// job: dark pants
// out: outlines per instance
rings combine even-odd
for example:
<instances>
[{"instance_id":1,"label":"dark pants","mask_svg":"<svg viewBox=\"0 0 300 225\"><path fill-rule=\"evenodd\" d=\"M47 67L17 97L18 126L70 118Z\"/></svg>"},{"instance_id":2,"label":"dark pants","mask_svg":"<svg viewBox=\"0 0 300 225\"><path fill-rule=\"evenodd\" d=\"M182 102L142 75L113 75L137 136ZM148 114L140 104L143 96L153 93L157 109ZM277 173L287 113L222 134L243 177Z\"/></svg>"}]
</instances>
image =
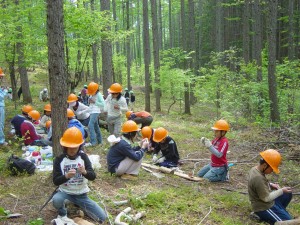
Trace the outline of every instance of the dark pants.
<instances>
[{"instance_id":1,"label":"dark pants","mask_svg":"<svg viewBox=\"0 0 300 225\"><path fill-rule=\"evenodd\" d=\"M153 120L152 116L148 116L150 117L137 117L132 120L138 124L142 124L141 127L142 128L146 126L150 126Z\"/></svg>"},{"instance_id":2,"label":"dark pants","mask_svg":"<svg viewBox=\"0 0 300 225\"><path fill-rule=\"evenodd\" d=\"M288 212L287 213L286 208L290 202L292 198L292 193L282 193L284 194L275 199L275 203L270 209L262 211L256 212L255 212L260 218L262 220L272 225L277 221L282 221L291 220L292 218Z\"/></svg>"}]
</instances>

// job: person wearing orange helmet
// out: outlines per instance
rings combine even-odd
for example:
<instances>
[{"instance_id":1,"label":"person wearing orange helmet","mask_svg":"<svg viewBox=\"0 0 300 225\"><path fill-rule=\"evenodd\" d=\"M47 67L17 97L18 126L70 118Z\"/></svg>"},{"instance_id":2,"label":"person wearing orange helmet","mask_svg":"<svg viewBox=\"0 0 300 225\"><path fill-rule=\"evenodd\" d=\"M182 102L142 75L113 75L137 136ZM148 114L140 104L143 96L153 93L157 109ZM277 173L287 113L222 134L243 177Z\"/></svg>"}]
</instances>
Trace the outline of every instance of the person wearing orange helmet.
<instances>
[{"instance_id":1,"label":"person wearing orange helmet","mask_svg":"<svg viewBox=\"0 0 300 225\"><path fill-rule=\"evenodd\" d=\"M228 178L228 169L227 160L226 156L228 148L228 141L225 136L229 128L229 124L224 120L218 120L211 129L214 130L214 135L215 137L212 142L204 137L201 138L201 142L204 146L208 148L211 153L211 162L205 166L198 172L198 176L209 180L213 182L222 181L226 181Z\"/></svg>"},{"instance_id":2,"label":"person wearing orange helmet","mask_svg":"<svg viewBox=\"0 0 300 225\"><path fill-rule=\"evenodd\" d=\"M51 144L51 143L38 134L35 127L33 123L36 121L38 121L40 118L40 114L39 112L35 110L31 110L28 114L28 119L23 121L20 128L22 136L22 137L24 140L24 144L27 145L46 146Z\"/></svg>"},{"instance_id":3,"label":"person wearing orange helmet","mask_svg":"<svg viewBox=\"0 0 300 225\"><path fill-rule=\"evenodd\" d=\"M4 146L8 144L5 140L4 130L5 120L5 97L7 94L7 90L1 87L0 90L0 145L4 145ZM5 75L2 70L2 68L0 68L0 76L1 82Z\"/></svg>"},{"instance_id":4,"label":"person wearing orange helmet","mask_svg":"<svg viewBox=\"0 0 300 225\"><path fill-rule=\"evenodd\" d=\"M269 182L266 177L267 174L271 174L272 172L279 173L279 166L281 162L281 155L277 150L269 149L264 151L260 152L261 159L258 165L252 168L249 172L248 187L249 199L251 203L252 208L255 214L259 216L260 219L273 225L277 221L281 221L292 220L291 215L287 212L286 208L290 202L292 198L292 190L290 187L286 187L280 188L279 184L274 184Z\"/></svg>"},{"instance_id":5,"label":"person wearing orange helmet","mask_svg":"<svg viewBox=\"0 0 300 225\"><path fill-rule=\"evenodd\" d=\"M106 102L107 120L108 127L110 134L114 134L117 137L119 137L122 123L122 116L121 118L122 113L124 113L128 111L128 107L126 101L126 100L122 94L122 86L118 83L113 83L108 90L109 94L110 93L107 97L105 101Z\"/></svg>"},{"instance_id":6,"label":"person wearing orange helmet","mask_svg":"<svg viewBox=\"0 0 300 225\"><path fill-rule=\"evenodd\" d=\"M154 152L152 160L154 164L161 166L170 168L173 167L177 167L180 158L179 155L176 143L168 134L168 132L165 128L161 127L159 127L154 131L153 140L153 141L157 143L156 147L154 148ZM160 155L158 154L161 153Z\"/></svg>"},{"instance_id":7,"label":"person wearing orange helmet","mask_svg":"<svg viewBox=\"0 0 300 225\"><path fill-rule=\"evenodd\" d=\"M136 122L137 124L141 124L141 128L145 127L146 126L150 126L153 121L153 117L152 116L149 112L145 111L141 111L135 112L131 111L127 111L126 114L126 116L128 120L132 120Z\"/></svg>"},{"instance_id":8,"label":"person wearing orange helmet","mask_svg":"<svg viewBox=\"0 0 300 225\"><path fill-rule=\"evenodd\" d=\"M44 107L44 114L41 119L39 125L42 128L46 131L46 123L47 121L51 121L51 104L46 104Z\"/></svg>"},{"instance_id":9,"label":"person wearing orange helmet","mask_svg":"<svg viewBox=\"0 0 300 225\"><path fill-rule=\"evenodd\" d=\"M104 210L94 201L88 197L88 193L90 190L88 186L88 181L96 180L96 174L88 157L84 152L80 150L80 146L84 143L84 140L81 131L75 127L71 127L66 130L60 140L60 143L63 148L63 153L54 159L53 168L53 183L57 186L59 186L59 190L53 197L53 206L58 210L58 216L57 218L65 224L72 224L75 222L67 217L67 209L65 206L65 201L68 200L77 205L91 218L97 223L101 223L106 220L107 216Z\"/></svg>"},{"instance_id":10,"label":"person wearing orange helmet","mask_svg":"<svg viewBox=\"0 0 300 225\"><path fill-rule=\"evenodd\" d=\"M87 146L94 146L98 144L102 144L102 137L98 122L98 118L100 114L101 111L103 111L105 103L102 94L98 91L99 86L96 82L92 82L88 85L87 90L87 94L91 95L90 96L89 101L89 108L90 118L88 126L89 131L90 135L90 145Z\"/></svg>"},{"instance_id":11,"label":"person wearing orange helmet","mask_svg":"<svg viewBox=\"0 0 300 225\"><path fill-rule=\"evenodd\" d=\"M79 120L77 120L75 115L73 111L72 110L68 108L67 111L68 124L68 128L72 127L76 127L77 128L81 131L84 138L85 139L87 138L88 134L83 125L84 124L81 124Z\"/></svg>"},{"instance_id":12,"label":"person wearing orange helmet","mask_svg":"<svg viewBox=\"0 0 300 225\"><path fill-rule=\"evenodd\" d=\"M11 121L11 126L12 128L10 132L13 135L18 135L16 136L20 138L22 137L21 130L21 125L24 121L28 119L28 113L33 110L33 107L30 105L24 105L21 110L21 113L23 114L19 114L13 117L13 119Z\"/></svg>"},{"instance_id":13,"label":"person wearing orange helmet","mask_svg":"<svg viewBox=\"0 0 300 225\"><path fill-rule=\"evenodd\" d=\"M149 142L148 151L153 151L157 145L157 144L153 139L153 137L155 130L149 126L146 126L141 129L141 134L143 139L147 138Z\"/></svg>"},{"instance_id":14,"label":"person wearing orange helmet","mask_svg":"<svg viewBox=\"0 0 300 225\"><path fill-rule=\"evenodd\" d=\"M133 145L139 129L137 125L134 121L129 120L125 122L122 126L122 137L116 138L114 135L110 135L107 139L111 146L109 150L107 155L107 159L108 171L115 174L123 179L134 180L139 172L144 154L148 149L148 140L144 139L141 141L140 146L133 147Z\"/></svg>"},{"instance_id":15,"label":"person wearing orange helmet","mask_svg":"<svg viewBox=\"0 0 300 225\"><path fill-rule=\"evenodd\" d=\"M68 97L67 101L68 103L69 108L74 112L76 117L84 126L88 126L90 119L89 107L86 105L80 102L78 98L75 94L71 93Z\"/></svg>"}]
</instances>

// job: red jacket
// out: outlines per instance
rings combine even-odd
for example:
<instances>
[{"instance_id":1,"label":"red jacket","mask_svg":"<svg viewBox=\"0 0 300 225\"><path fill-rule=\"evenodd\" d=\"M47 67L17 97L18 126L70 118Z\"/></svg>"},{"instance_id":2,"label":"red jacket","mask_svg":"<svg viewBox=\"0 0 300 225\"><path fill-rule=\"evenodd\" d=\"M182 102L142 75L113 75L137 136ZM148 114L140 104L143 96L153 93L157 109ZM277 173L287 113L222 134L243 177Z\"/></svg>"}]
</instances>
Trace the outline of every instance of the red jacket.
<instances>
[{"instance_id":1,"label":"red jacket","mask_svg":"<svg viewBox=\"0 0 300 225\"><path fill-rule=\"evenodd\" d=\"M213 145L216 150L223 153L222 157L220 158L219 158L213 154L211 156L211 165L214 167L219 167L223 166L227 164L227 160L226 156L228 148L228 141L226 137L221 137L223 138L215 138L212 142Z\"/></svg>"},{"instance_id":2,"label":"red jacket","mask_svg":"<svg viewBox=\"0 0 300 225\"><path fill-rule=\"evenodd\" d=\"M25 120L21 125L21 133L24 140L25 145L30 145L36 140L42 139L41 138L41 136L37 134L37 133L33 124L29 121Z\"/></svg>"}]
</instances>

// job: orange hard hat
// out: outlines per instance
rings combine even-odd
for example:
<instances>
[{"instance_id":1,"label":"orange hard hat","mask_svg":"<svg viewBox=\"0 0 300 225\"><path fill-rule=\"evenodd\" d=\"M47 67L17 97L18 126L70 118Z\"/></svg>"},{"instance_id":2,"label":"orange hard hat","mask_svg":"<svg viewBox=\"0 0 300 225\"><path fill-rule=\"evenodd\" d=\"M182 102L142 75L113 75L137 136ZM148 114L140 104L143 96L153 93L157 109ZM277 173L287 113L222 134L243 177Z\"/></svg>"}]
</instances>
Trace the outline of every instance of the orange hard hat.
<instances>
[{"instance_id":1,"label":"orange hard hat","mask_svg":"<svg viewBox=\"0 0 300 225\"><path fill-rule=\"evenodd\" d=\"M214 130L228 131L230 128L228 123L227 122L227 121L221 119L221 120L216 121L213 127L210 128Z\"/></svg>"},{"instance_id":2,"label":"orange hard hat","mask_svg":"<svg viewBox=\"0 0 300 225\"><path fill-rule=\"evenodd\" d=\"M264 159L273 170L277 175L280 172L278 168L281 162L281 157L280 153L276 150L272 149L269 149L262 152L260 152L261 157Z\"/></svg>"},{"instance_id":3,"label":"orange hard hat","mask_svg":"<svg viewBox=\"0 0 300 225\"><path fill-rule=\"evenodd\" d=\"M45 126L48 130L50 127L52 122L50 121L52 120L48 120L45 125Z\"/></svg>"},{"instance_id":4,"label":"orange hard hat","mask_svg":"<svg viewBox=\"0 0 300 225\"><path fill-rule=\"evenodd\" d=\"M28 116L32 118L32 119L36 121L37 119L38 121L40 117L40 113L36 110L31 110L28 114Z\"/></svg>"},{"instance_id":5,"label":"orange hard hat","mask_svg":"<svg viewBox=\"0 0 300 225\"><path fill-rule=\"evenodd\" d=\"M139 131L140 130L138 126L134 121L130 120L128 121L126 121L122 126L121 132L126 133L137 131Z\"/></svg>"},{"instance_id":6,"label":"orange hard hat","mask_svg":"<svg viewBox=\"0 0 300 225\"><path fill-rule=\"evenodd\" d=\"M74 94L73 93L69 95L67 101L69 103L74 102L78 100L78 97Z\"/></svg>"},{"instance_id":7,"label":"orange hard hat","mask_svg":"<svg viewBox=\"0 0 300 225\"><path fill-rule=\"evenodd\" d=\"M158 143L165 139L167 137L168 133L168 131L164 128L160 127L158 128L154 131L153 140Z\"/></svg>"},{"instance_id":8,"label":"orange hard hat","mask_svg":"<svg viewBox=\"0 0 300 225\"><path fill-rule=\"evenodd\" d=\"M27 114L34 109L33 108L31 105L24 105L22 108L22 112L27 113Z\"/></svg>"},{"instance_id":9,"label":"orange hard hat","mask_svg":"<svg viewBox=\"0 0 300 225\"><path fill-rule=\"evenodd\" d=\"M148 126L146 126L141 129L141 133L143 138L148 138L149 141L152 135L152 128Z\"/></svg>"},{"instance_id":10,"label":"orange hard hat","mask_svg":"<svg viewBox=\"0 0 300 225\"><path fill-rule=\"evenodd\" d=\"M4 72L3 71L1 67L0 69L0 76L5 76Z\"/></svg>"},{"instance_id":11,"label":"orange hard hat","mask_svg":"<svg viewBox=\"0 0 300 225\"><path fill-rule=\"evenodd\" d=\"M44 107L44 111L48 111L51 112L51 104L46 104Z\"/></svg>"},{"instance_id":12,"label":"orange hard hat","mask_svg":"<svg viewBox=\"0 0 300 225\"><path fill-rule=\"evenodd\" d=\"M125 113L127 120L133 112L134 111L127 111L126 114Z\"/></svg>"},{"instance_id":13,"label":"orange hard hat","mask_svg":"<svg viewBox=\"0 0 300 225\"><path fill-rule=\"evenodd\" d=\"M119 83L115 83L113 84L112 84L108 90L108 92L113 93L121 93L122 91L122 87Z\"/></svg>"},{"instance_id":14,"label":"orange hard hat","mask_svg":"<svg viewBox=\"0 0 300 225\"><path fill-rule=\"evenodd\" d=\"M79 147L82 143L83 145L84 140L81 132L78 128L74 127L70 127L72 128L68 128L64 133L61 139L60 140L60 144L65 147L69 147L72 148Z\"/></svg>"},{"instance_id":15,"label":"orange hard hat","mask_svg":"<svg viewBox=\"0 0 300 225\"><path fill-rule=\"evenodd\" d=\"M87 89L87 94L92 95L94 95L98 89L99 87L99 85L98 84L94 82L90 82Z\"/></svg>"},{"instance_id":16,"label":"orange hard hat","mask_svg":"<svg viewBox=\"0 0 300 225\"><path fill-rule=\"evenodd\" d=\"M67 117L70 118L75 117L75 116L74 112L70 109L68 107L67 112Z\"/></svg>"}]
</instances>

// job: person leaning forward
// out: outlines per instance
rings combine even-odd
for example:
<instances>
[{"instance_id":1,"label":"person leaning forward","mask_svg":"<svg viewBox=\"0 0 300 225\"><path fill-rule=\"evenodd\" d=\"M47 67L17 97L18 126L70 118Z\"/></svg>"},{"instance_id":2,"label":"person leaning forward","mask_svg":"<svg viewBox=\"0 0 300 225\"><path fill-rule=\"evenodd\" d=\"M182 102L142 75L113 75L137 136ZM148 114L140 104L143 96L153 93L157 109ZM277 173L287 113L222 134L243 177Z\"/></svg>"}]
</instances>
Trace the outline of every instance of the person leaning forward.
<instances>
[{"instance_id":1,"label":"person leaning forward","mask_svg":"<svg viewBox=\"0 0 300 225\"><path fill-rule=\"evenodd\" d=\"M133 121L129 120L124 123L121 130L122 134L121 138L117 138L113 135L109 136L108 140L111 146L107 155L107 159L108 171L115 174L123 179L134 180L139 172L144 154L148 149L148 140L146 139L142 140L141 146L133 147L132 146L139 130L137 124Z\"/></svg>"},{"instance_id":2,"label":"person leaning forward","mask_svg":"<svg viewBox=\"0 0 300 225\"><path fill-rule=\"evenodd\" d=\"M278 168L281 162L281 156L279 152L273 149L269 149L259 153L261 157L259 164L251 169L249 172L248 187L249 199L254 213L260 217L260 219L272 225L277 221L284 221L292 219L291 215L287 212L286 208L290 202L292 198L292 190L290 187L286 187L280 188L278 184L274 184L269 182L266 177L267 174L271 174L272 172L279 173L279 169Z\"/></svg>"}]
</instances>

